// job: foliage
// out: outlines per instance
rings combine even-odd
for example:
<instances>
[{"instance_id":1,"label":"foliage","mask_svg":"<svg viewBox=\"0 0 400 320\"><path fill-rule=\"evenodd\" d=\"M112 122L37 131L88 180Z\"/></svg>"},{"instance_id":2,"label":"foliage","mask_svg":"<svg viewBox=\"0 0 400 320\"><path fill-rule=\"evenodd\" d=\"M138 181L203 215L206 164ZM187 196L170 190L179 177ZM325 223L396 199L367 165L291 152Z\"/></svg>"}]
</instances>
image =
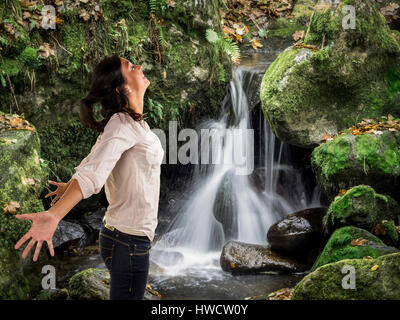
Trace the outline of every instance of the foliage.
<instances>
[{"instance_id":1,"label":"foliage","mask_svg":"<svg viewBox=\"0 0 400 320\"><path fill-rule=\"evenodd\" d=\"M150 98L148 98L148 105L149 115L155 124L157 124L159 123L159 119L162 119L163 117L163 106L159 102L154 100Z\"/></svg>"},{"instance_id":2,"label":"foliage","mask_svg":"<svg viewBox=\"0 0 400 320\"><path fill-rule=\"evenodd\" d=\"M230 56L233 63L235 64L239 64L241 56L240 55L240 50L237 44L233 41L226 34L222 35L218 34L215 30L211 29L207 29L206 32L206 37L207 41L213 44L214 44L220 49Z\"/></svg>"}]
</instances>

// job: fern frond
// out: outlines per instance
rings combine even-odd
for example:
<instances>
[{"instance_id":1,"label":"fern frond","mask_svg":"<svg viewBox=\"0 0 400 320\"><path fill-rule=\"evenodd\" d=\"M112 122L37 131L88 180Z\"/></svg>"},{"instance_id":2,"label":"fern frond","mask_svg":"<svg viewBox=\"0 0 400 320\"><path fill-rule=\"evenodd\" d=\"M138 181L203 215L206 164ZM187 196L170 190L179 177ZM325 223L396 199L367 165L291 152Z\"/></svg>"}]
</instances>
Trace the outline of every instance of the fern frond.
<instances>
[{"instance_id":1,"label":"fern frond","mask_svg":"<svg viewBox=\"0 0 400 320\"><path fill-rule=\"evenodd\" d=\"M158 3L157 4L157 0L149 0L150 12L154 14L156 12Z\"/></svg>"}]
</instances>

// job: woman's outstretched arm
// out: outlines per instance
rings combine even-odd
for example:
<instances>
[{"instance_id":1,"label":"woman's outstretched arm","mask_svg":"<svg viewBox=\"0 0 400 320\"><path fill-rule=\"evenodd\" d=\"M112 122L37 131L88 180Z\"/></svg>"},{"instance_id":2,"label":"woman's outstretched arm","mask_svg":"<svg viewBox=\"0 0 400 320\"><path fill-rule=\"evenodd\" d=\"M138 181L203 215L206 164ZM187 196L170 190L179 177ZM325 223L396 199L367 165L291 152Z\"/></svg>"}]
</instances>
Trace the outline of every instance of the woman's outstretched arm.
<instances>
[{"instance_id":1,"label":"woman's outstretched arm","mask_svg":"<svg viewBox=\"0 0 400 320\"><path fill-rule=\"evenodd\" d=\"M43 212L17 215L15 217L22 220L32 220L32 224L31 229L15 244L15 249L17 249L30 238L32 238L22 253L22 258L25 259L29 252L37 241L37 244L33 259L33 261L37 261L43 242L46 241L51 255L54 256L54 251L52 242L52 238L57 228L58 224L73 207L82 200L83 196L78 183L74 178L71 182L65 192L56 204L48 210Z\"/></svg>"}]
</instances>

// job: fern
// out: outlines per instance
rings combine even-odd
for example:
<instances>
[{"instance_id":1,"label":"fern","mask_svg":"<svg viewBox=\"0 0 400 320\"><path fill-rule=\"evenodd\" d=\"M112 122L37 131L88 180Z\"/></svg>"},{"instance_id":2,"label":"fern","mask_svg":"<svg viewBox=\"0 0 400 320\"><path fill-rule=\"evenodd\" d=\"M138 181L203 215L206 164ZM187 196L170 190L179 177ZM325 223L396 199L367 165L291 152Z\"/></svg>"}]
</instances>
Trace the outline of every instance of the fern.
<instances>
[{"instance_id":1,"label":"fern","mask_svg":"<svg viewBox=\"0 0 400 320\"><path fill-rule=\"evenodd\" d=\"M156 25L156 27L159 31L158 35L158 39L161 45L167 45L167 41L165 40L162 27L160 25Z\"/></svg>"},{"instance_id":2,"label":"fern","mask_svg":"<svg viewBox=\"0 0 400 320\"><path fill-rule=\"evenodd\" d=\"M151 118L155 124L158 124L159 120L163 118L163 110L162 112L163 107L160 102L154 101L150 98L148 98L149 114Z\"/></svg>"},{"instance_id":3,"label":"fern","mask_svg":"<svg viewBox=\"0 0 400 320\"><path fill-rule=\"evenodd\" d=\"M149 0L150 12L154 14L155 14L156 10L157 10L158 2L157 0Z\"/></svg>"},{"instance_id":4,"label":"fern","mask_svg":"<svg viewBox=\"0 0 400 320\"><path fill-rule=\"evenodd\" d=\"M237 44L230 38L224 34L225 35L220 35L212 29L207 29L206 32L206 37L207 41L216 45L220 48L227 54L231 57L232 62L236 64L240 62L240 50Z\"/></svg>"}]
</instances>

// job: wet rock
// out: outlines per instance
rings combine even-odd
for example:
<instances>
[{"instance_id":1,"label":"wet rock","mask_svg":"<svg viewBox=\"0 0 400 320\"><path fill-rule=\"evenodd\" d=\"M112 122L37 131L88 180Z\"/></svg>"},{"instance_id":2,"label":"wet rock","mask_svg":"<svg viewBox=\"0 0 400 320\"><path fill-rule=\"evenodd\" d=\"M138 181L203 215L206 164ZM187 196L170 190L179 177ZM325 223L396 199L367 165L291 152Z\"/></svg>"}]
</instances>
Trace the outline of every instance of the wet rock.
<instances>
[{"instance_id":1,"label":"wet rock","mask_svg":"<svg viewBox=\"0 0 400 320\"><path fill-rule=\"evenodd\" d=\"M361 300L387 300L391 299L400 300L400 253L394 253L378 257L375 259L348 259L325 265L304 277L297 285L293 291L291 298L293 300ZM350 279L345 280L344 276L350 272L343 273L343 270L348 270L353 267L356 273L354 288L348 287L344 287L343 283L349 286L352 284Z\"/></svg>"},{"instance_id":2,"label":"wet rock","mask_svg":"<svg viewBox=\"0 0 400 320\"><path fill-rule=\"evenodd\" d=\"M371 231L374 227L382 221L388 219L395 219L400 213L400 208L396 201L389 196L377 193L376 193L374 189L366 185L360 185L350 189L342 196L337 196L329 207L327 214L323 220L324 229L329 233L331 233L336 229L343 226L351 225Z\"/></svg>"},{"instance_id":3,"label":"wet rock","mask_svg":"<svg viewBox=\"0 0 400 320\"><path fill-rule=\"evenodd\" d=\"M290 214L270 227L267 234L267 242L271 245L271 249L280 252L293 256L303 256L308 258L309 253L316 252L316 249L321 249L326 242L325 239L322 224L322 220L327 210L326 208L311 208Z\"/></svg>"},{"instance_id":4,"label":"wet rock","mask_svg":"<svg viewBox=\"0 0 400 320\"><path fill-rule=\"evenodd\" d=\"M61 220L58 225L56 230L53 236L53 248L61 247L65 247L71 245L77 245L80 247L86 243L86 235L82 226L76 223L71 222L63 220Z\"/></svg>"},{"instance_id":5,"label":"wet rock","mask_svg":"<svg viewBox=\"0 0 400 320\"><path fill-rule=\"evenodd\" d=\"M161 250L154 248L151 251L151 260L160 266L168 266L175 265L181 263L184 259L184 257L182 253L176 251L162 250Z\"/></svg>"},{"instance_id":6,"label":"wet rock","mask_svg":"<svg viewBox=\"0 0 400 320\"><path fill-rule=\"evenodd\" d=\"M216 197L214 202L213 211L214 216L222 225L224 230L225 238L228 240L236 237L238 232L237 217L237 200L233 192L233 175L236 173L233 170L227 171L221 181L220 185L217 191Z\"/></svg>"},{"instance_id":7,"label":"wet rock","mask_svg":"<svg viewBox=\"0 0 400 320\"><path fill-rule=\"evenodd\" d=\"M400 252L398 249L386 245L378 238L364 229L348 226L336 230L331 236L321 254L311 269L315 270L323 265L346 259L359 259L367 257L376 258L380 256L397 252Z\"/></svg>"},{"instance_id":8,"label":"wet rock","mask_svg":"<svg viewBox=\"0 0 400 320\"><path fill-rule=\"evenodd\" d=\"M271 250L269 246L251 244L235 241L229 241L223 248L220 259L220 263L222 270L235 274L269 272L294 273L307 271L309 267L292 259L283 257Z\"/></svg>"}]
</instances>

